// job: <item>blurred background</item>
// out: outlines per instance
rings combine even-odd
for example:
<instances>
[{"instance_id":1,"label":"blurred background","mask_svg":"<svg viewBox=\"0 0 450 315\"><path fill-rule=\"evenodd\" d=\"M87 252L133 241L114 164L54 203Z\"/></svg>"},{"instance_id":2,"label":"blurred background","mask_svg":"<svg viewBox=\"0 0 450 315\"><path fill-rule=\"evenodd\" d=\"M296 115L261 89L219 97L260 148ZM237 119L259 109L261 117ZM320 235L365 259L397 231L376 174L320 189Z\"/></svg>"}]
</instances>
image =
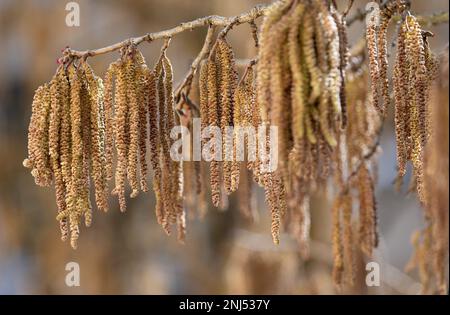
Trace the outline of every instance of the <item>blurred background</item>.
<instances>
[{"instance_id":1,"label":"blurred background","mask_svg":"<svg viewBox=\"0 0 450 315\"><path fill-rule=\"evenodd\" d=\"M88 229L83 227L77 251L60 241L59 228L55 219L56 207L53 189L37 187L27 169L21 165L27 153L27 129L31 112L31 103L34 90L53 76L61 49L67 46L81 50L102 47L130 37L171 28L181 22L212 14L231 16L247 10L256 4L271 2L266 0L192 0L76 1L80 6L80 27L68 27L65 22L67 1L45 0L0 0L0 294L335 294L331 278L330 205L321 195L313 200L311 258L303 262L295 241L283 234L279 246L272 245L269 220L261 190L257 192L258 221L250 224L237 212L235 196L231 198L229 208L223 211L210 208L203 219L193 218L189 220L186 244L180 245L174 236L167 236L157 224L154 213L153 192L128 201L128 212L120 214L116 198L110 198L110 211L106 214L94 211L94 224ZM368 289L364 284L364 266L361 262L357 286L343 293L382 294L417 294L420 290L417 274L404 274L403 269L412 252L410 237L413 231L423 227L424 221L415 196L395 192L393 185L396 163L392 115L385 127L379 164L379 179L377 194L379 217L380 245L373 259L381 266L381 287ZM198 29L175 36L168 51L175 70L175 81L181 79L202 45L206 29ZM248 24L232 29L229 37L237 58L251 58L255 53ZM413 11L423 15L448 10L448 2L436 0L413 1ZM440 52L449 41L448 24L429 28L437 35L429 40L434 51ZM80 264L81 282L79 287L66 287L66 264L72 261ZM103 76L108 65L118 57L117 52L89 59L97 75ZM157 57L161 42L140 45L148 64L153 64ZM350 42L355 43L364 32L364 25L359 21L350 28ZM365 5L366 1L356 1L350 16ZM340 8L344 8L347 1L338 1Z\"/></svg>"}]
</instances>

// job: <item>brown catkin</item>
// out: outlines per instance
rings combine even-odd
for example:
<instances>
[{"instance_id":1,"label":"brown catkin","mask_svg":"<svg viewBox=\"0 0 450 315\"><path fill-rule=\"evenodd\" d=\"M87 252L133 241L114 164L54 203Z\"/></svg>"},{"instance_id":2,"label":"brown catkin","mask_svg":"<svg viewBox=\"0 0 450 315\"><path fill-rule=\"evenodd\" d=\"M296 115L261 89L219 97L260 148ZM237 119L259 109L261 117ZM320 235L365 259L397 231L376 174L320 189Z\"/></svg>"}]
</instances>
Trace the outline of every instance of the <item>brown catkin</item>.
<instances>
[{"instance_id":1,"label":"brown catkin","mask_svg":"<svg viewBox=\"0 0 450 315\"><path fill-rule=\"evenodd\" d=\"M209 113L208 92L208 64L206 60L203 60L201 63L199 77L199 92L200 110L201 126L201 130L204 130L208 126L209 122L209 118L208 113ZM202 137L202 147L204 147L206 140Z\"/></svg>"},{"instance_id":2,"label":"brown catkin","mask_svg":"<svg viewBox=\"0 0 450 315\"><path fill-rule=\"evenodd\" d=\"M182 205L182 191L183 183L182 164L181 162L172 160L170 156L170 152L167 152L168 156L167 158L171 163L172 176L171 189L173 208L173 212L172 217L176 218L178 233L178 240L182 242L184 241L185 229L185 216L184 209ZM169 151L171 146L170 133L175 124L174 102L173 85L173 71L171 62L164 53L163 62L166 75L165 81L166 99L166 103L168 118L167 143Z\"/></svg>"},{"instance_id":3,"label":"brown catkin","mask_svg":"<svg viewBox=\"0 0 450 315\"><path fill-rule=\"evenodd\" d=\"M166 75L163 60L163 56L162 54L155 70L158 76L157 86L158 96L159 124L159 140L161 144L160 146L161 174L161 202L158 206L157 210L157 216L162 214L162 225L166 233L170 233L170 220L173 219L173 213L171 189L170 166L170 160L168 160L168 142L167 144L169 130L168 127L168 112L166 96Z\"/></svg>"},{"instance_id":4,"label":"brown catkin","mask_svg":"<svg viewBox=\"0 0 450 315\"><path fill-rule=\"evenodd\" d=\"M389 7L385 7L381 12L380 23L377 30L377 41L378 53L379 75L379 80L380 90L383 102L381 108L383 115L387 115L387 110L389 106L390 100L389 90L388 67L388 52L387 33L388 27L392 17L392 12Z\"/></svg>"},{"instance_id":5,"label":"brown catkin","mask_svg":"<svg viewBox=\"0 0 450 315\"><path fill-rule=\"evenodd\" d=\"M343 253L343 244L341 232L341 214L340 210L341 206L341 200L338 196L334 202L332 209L332 229L333 263L333 278L334 284L338 287L342 286L344 268Z\"/></svg>"},{"instance_id":6,"label":"brown catkin","mask_svg":"<svg viewBox=\"0 0 450 315\"><path fill-rule=\"evenodd\" d=\"M234 56L230 45L222 37L217 43L216 57L217 63L217 73L220 74L219 81L220 82L218 94L218 106L220 109L220 126L222 134L222 145L223 167L222 172L225 190L228 195L232 192L232 179L231 181L232 172L233 140L232 135L227 132L233 125L233 110L234 104L233 97L237 82L237 76L234 63Z\"/></svg>"},{"instance_id":7,"label":"brown catkin","mask_svg":"<svg viewBox=\"0 0 450 315\"><path fill-rule=\"evenodd\" d=\"M148 107L148 96L146 92L149 88L149 84L154 84L154 79L152 71L148 67L144 65L139 65L138 78L137 78L139 83L138 88L138 95L139 117L139 150L140 172L140 187L143 192L148 192L149 188L147 182L148 167L146 158L147 152ZM148 83L148 80L153 81Z\"/></svg>"},{"instance_id":8,"label":"brown catkin","mask_svg":"<svg viewBox=\"0 0 450 315\"><path fill-rule=\"evenodd\" d=\"M160 78L162 74L162 63L158 63L158 64L154 71L153 70L154 76L153 84L149 79L148 99L149 131L150 155L150 159L154 175L153 178L153 188L155 195L156 205L154 206L158 224L163 225L163 210L161 190L161 179L162 177L160 165L160 152L161 148L160 129L160 101L161 93L164 93L162 81Z\"/></svg>"},{"instance_id":9,"label":"brown catkin","mask_svg":"<svg viewBox=\"0 0 450 315\"><path fill-rule=\"evenodd\" d=\"M403 177L406 173L406 164L408 157L408 129L408 90L407 85L408 69L405 41L405 28L403 24L398 33L397 44L397 52L393 75L393 85L395 105L395 126L396 138L397 156L398 174L399 178Z\"/></svg>"},{"instance_id":10,"label":"brown catkin","mask_svg":"<svg viewBox=\"0 0 450 315\"><path fill-rule=\"evenodd\" d=\"M264 174L265 200L269 207L271 215L271 229L272 239L275 244L279 244L280 222L281 222L280 213L280 206L278 203L278 199L276 193L276 185L279 183L275 180L273 172Z\"/></svg>"},{"instance_id":11,"label":"brown catkin","mask_svg":"<svg viewBox=\"0 0 450 315\"><path fill-rule=\"evenodd\" d=\"M89 88L85 74L81 68L78 73L81 80L80 84L81 88L80 94L81 108L81 121L83 154L82 163L82 179L83 183L82 187L82 191L80 195L79 204L76 211L80 212L84 208L86 223L89 223L89 219L92 208L90 197L90 182L89 178L91 171L90 172L92 162L91 149L91 113L92 109Z\"/></svg>"},{"instance_id":12,"label":"brown catkin","mask_svg":"<svg viewBox=\"0 0 450 315\"><path fill-rule=\"evenodd\" d=\"M114 84L114 77L116 74L117 62L110 64L105 75L104 86L104 97L105 119L105 166L106 180L108 181L112 179L113 175L113 150L114 132L113 128L114 106L113 102Z\"/></svg>"},{"instance_id":13,"label":"brown catkin","mask_svg":"<svg viewBox=\"0 0 450 315\"><path fill-rule=\"evenodd\" d=\"M217 72L217 67L215 63L212 59L208 59L207 65L208 75L207 83L208 95L208 103L209 109L208 114L210 127L219 126L218 108L217 95L217 82L216 78ZM219 207L221 196L220 191L220 163L216 159L217 155L216 152L212 152L213 158L210 163L210 178L211 192L212 202L215 207Z\"/></svg>"},{"instance_id":14,"label":"brown catkin","mask_svg":"<svg viewBox=\"0 0 450 315\"><path fill-rule=\"evenodd\" d=\"M345 279L349 285L353 286L354 282L355 275L354 270L354 243L352 223L352 198L350 194L342 196L342 226L343 234L342 236L344 260Z\"/></svg>"},{"instance_id":15,"label":"brown catkin","mask_svg":"<svg viewBox=\"0 0 450 315\"><path fill-rule=\"evenodd\" d=\"M374 248L378 247L377 222L377 212L374 193L373 180L366 165L364 163L359 170L358 178L359 196L360 212L359 235L359 240L361 249L367 256L371 256Z\"/></svg>"}]
</instances>

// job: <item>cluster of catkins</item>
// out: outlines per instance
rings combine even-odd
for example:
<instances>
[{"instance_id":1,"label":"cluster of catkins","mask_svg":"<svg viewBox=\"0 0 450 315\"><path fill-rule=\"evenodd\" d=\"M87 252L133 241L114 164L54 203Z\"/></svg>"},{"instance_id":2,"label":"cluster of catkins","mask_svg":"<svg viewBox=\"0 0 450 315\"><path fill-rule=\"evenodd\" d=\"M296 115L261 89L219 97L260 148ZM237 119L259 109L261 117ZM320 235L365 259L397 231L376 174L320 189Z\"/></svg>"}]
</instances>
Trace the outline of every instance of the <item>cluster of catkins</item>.
<instances>
[{"instance_id":1,"label":"cluster of catkins","mask_svg":"<svg viewBox=\"0 0 450 315\"><path fill-rule=\"evenodd\" d=\"M279 127L279 175L287 203L286 227L299 241L302 248L307 252L310 220L309 211L310 195L319 189L326 190L330 177L337 188L346 187L337 193L332 211L333 231L334 275L335 283L339 285L346 279L353 283L354 250L357 239L361 247L369 256L377 245L376 226L376 207L374 199L373 179L369 167L365 162L355 166L356 161L364 160L365 150L369 148L376 132L377 117L371 104L367 104L365 97L367 91L363 86L353 87L351 104L347 105L345 84L348 59L347 40L345 21L333 5L329 5L324 1L281 1L265 19L261 28L261 46L258 57L257 72L257 101L260 108L262 121ZM354 237L352 220L353 192L357 192L360 209L360 222L359 239ZM357 180L347 183L347 177L355 167ZM353 113L348 113L347 106L351 106Z\"/></svg>"},{"instance_id":2,"label":"cluster of catkins","mask_svg":"<svg viewBox=\"0 0 450 315\"><path fill-rule=\"evenodd\" d=\"M105 117L108 113L103 102L103 87L102 80L94 75L93 71L85 61L81 60L76 64L72 62L61 64L50 82L43 85L37 89L34 97L28 137L28 158L24 160L24 165L30 169L37 185L49 186L53 183L55 187L58 212L57 218L60 223L62 239L66 240L70 233L70 240L72 247L76 248L79 234L79 222L84 215L86 227L90 225L92 220L92 210L90 198L90 178L92 178L95 190L95 200L98 208L107 211L107 155L104 144L112 141L110 134L106 132Z\"/></svg>"},{"instance_id":3,"label":"cluster of catkins","mask_svg":"<svg viewBox=\"0 0 450 315\"><path fill-rule=\"evenodd\" d=\"M260 111L256 98L255 71L254 72L255 62L250 63L239 81L232 49L224 36L220 35L211 51L207 60L202 61L199 77L200 101L200 114L202 125L202 129L208 126L214 126L219 127L223 136L221 152L211 152L216 158L210 161L210 182L212 202L214 206L219 207L226 201L227 195L238 190L240 196L247 195L240 206L242 213L249 218L253 217L254 208L251 204L251 194L252 176L254 181L265 188L266 201L270 209L272 222L271 227L273 242L279 243L280 224L281 216L286 207L282 183L275 172L265 172L263 168L263 160L264 154L260 154L258 150L268 149L267 143L262 144L256 143L255 159L242 162L238 157L245 156L245 152L238 152L238 142L241 128L251 127L258 129L261 125ZM234 126L233 135L226 131L229 126ZM250 170L254 176L249 175Z\"/></svg>"},{"instance_id":4,"label":"cluster of catkins","mask_svg":"<svg viewBox=\"0 0 450 315\"><path fill-rule=\"evenodd\" d=\"M397 31L396 53L392 79L394 112L397 152L398 173L397 184L400 188L407 169L407 162L411 161L413 173L410 191L417 191L418 198L424 209L427 227L413 235L413 242L416 252L407 268L418 267L424 293L433 293L431 275L435 274L437 287L440 292L446 293L445 276L445 264L448 254L448 221L448 194L441 194L443 183L437 182L439 175L448 170L448 145L445 153L445 145L448 141L445 134L448 124L448 105L443 107L441 103L429 100L433 94L440 95L445 87L437 87L432 94L431 89L438 73L440 61L431 51L427 39L432 33L423 30L417 18L409 12L405 1L394 1L389 3L382 9L379 23L375 23L375 19L368 24L366 32L373 103L382 115L386 116L391 99L388 72L387 30L396 13L401 16ZM434 120L439 121L443 124L437 125ZM447 84L441 80L440 84L444 85Z\"/></svg>"},{"instance_id":5,"label":"cluster of catkins","mask_svg":"<svg viewBox=\"0 0 450 315\"><path fill-rule=\"evenodd\" d=\"M310 198L315 192L326 193L332 183L334 198L332 209L333 277L336 285L353 284L355 275L355 251L359 250L370 257L378 244L376 203L374 196L376 165L372 158L377 149L382 121L390 101L388 72L387 29L396 12L402 14L397 43L397 54L393 77L399 177L404 176L407 161L412 160L417 190L425 207L428 227L415 239L419 253L413 263L419 265L424 283L430 278L430 270L434 270L441 291L445 290L445 264L448 247L448 236L448 182L433 183L443 169L448 170L448 130L441 126L431 133L431 119L435 124L448 125L448 107L431 113L428 94L438 64L426 41L428 34L422 30L415 17L408 14L403 1L392 1L382 7L379 23L369 21L366 34L369 66L349 64L345 19L329 1L280 0L269 6L258 34L255 22L249 22L259 55L249 63L240 79L232 48L225 37L231 25L223 29L199 66L198 80L189 83L198 84L198 109L184 92L180 101L173 89L173 68L166 54L170 39L166 40L154 69L148 68L142 55L132 42L123 46L118 60L110 65L103 81L95 75L85 59L73 55L67 50L51 82L38 88L35 94L29 128L28 158L24 162L40 186L55 186L59 220L63 239L70 235L72 247L76 247L81 217L85 218L86 226L91 223L90 181L95 189L95 201L98 209L107 210L108 182L114 178L115 186L111 192L118 197L121 212L126 210L126 185L130 185L132 198L148 190L147 142L153 177L157 221L168 234L172 225L176 225L180 241L185 237L185 213L188 206L196 207L202 216L207 208L205 179L209 176L212 205L226 209L230 193L237 192L241 211L248 219L255 216L252 182L264 188L266 201L271 215L271 230L274 243L279 243L281 225L297 239L303 255L308 257L310 221ZM221 134L221 141L208 141L202 136L202 149L209 149L210 157L207 161L175 161L171 156L171 129L180 124L192 130L191 119L197 111L201 119L201 130L211 126L221 133L210 132L210 140ZM278 169L268 169L271 136L268 126L278 127ZM248 134L244 137L246 152L239 152L242 129L250 126L259 132L253 159L249 159L252 148ZM447 153L443 146L447 138Z\"/></svg>"},{"instance_id":6,"label":"cluster of catkins","mask_svg":"<svg viewBox=\"0 0 450 315\"><path fill-rule=\"evenodd\" d=\"M369 55L369 63L373 103L384 117L387 113L388 107L391 102L388 73L388 44L387 33L389 25L396 13L401 14L402 20L398 28L397 41L397 51L392 79L393 85L393 95L395 110L395 125L397 145L398 177L398 184L401 184L401 179L406 173L406 165L408 161L412 161L415 182L413 186L417 188L418 195L421 202L425 202L423 190L423 151L430 132L430 128L427 105L429 96L429 90L438 67L438 61L430 50L426 37L432 34L423 30L415 17L410 14L404 1L391 1L381 10L379 21L375 14L367 25L366 36Z\"/></svg>"},{"instance_id":7,"label":"cluster of catkins","mask_svg":"<svg viewBox=\"0 0 450 315\"><path fill-rule=\"evenodd\" d=\"M87 227L92 223L92 209L90 199L90 176L94 185L97 209L108 211L107 197L109 193L107 184L114 176L115 184L112 194L117 195L121 211L126 211L126 180L131 188L130 197L135 198L140 190L148 192L147 176L148 168L146 160L148 139L152 149L150 153L151 165L154 171L153 187L156 197L156 213L158 221L169 234L171 224L177 224L180 240L184 237L184 214L182 204L182 166L170 158L170 130L176 123L174 107L172 67L164 48L154 70L148 68L142 55L131 43L121 50L121 57L109 66L104 81L96 76L86 61L66 54L51 82L38 88L33 101L29 133L28 157L23 164L30 168L37 184L43 186L55 185L58 213L57 218L60 222L63 240L67 239L70 232L71 247L76 248L79 231L80 218L84 215ZM114 162L114 146L117 154ZM113 168L116 162L115 175Z\"/></svg>"}]
</instances>

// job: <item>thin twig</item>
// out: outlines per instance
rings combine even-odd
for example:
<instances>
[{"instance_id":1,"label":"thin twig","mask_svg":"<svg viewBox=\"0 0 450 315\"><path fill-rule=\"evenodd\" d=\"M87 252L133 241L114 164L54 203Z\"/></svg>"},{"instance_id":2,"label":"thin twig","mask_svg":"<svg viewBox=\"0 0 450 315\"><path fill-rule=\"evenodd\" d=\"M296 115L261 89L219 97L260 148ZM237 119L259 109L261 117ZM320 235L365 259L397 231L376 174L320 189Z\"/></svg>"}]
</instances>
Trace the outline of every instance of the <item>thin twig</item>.
<instances>
[{"instance_id":1,"label":"thin twig","mask_svg":"<svg viewBox=\"0 0 450 315\"><path fill-rule=\"evenodd\" d=\"M348 4L346 9L342 14L343 19L345 19L352 7L354 3L354 0L349 0Z\"/></svg>"},{"instance_id":2,"label":"thin twig","mask_svg":"<svg viewBox=\"0 0 450 315\"><path fill-rule=\"evenodd\" d=\"M196 28L210 25L219 26L227 26L233 23L232 26L250 22L265 14L273 4L269 5L257 5L248 11L236 16L230 17L226 17L215 15L208 16L187 22L182 23L174 28L158 32L146 34L142 36L129 39L104 47L92 50L79 51L68 49L69 53L72 57L76 57L80 58L85 57L91 57L119 50L119 49L132 43L138 45L143 42L150 42L155 40L168 38L188 30L192 30Z\"/></svg>"},{"instance_id":3,"label":"thin twig","mask_svg":"<svg viewBox=\"0 0 450 315\"><path fill-rule=\"evenodd\" d=\"M190 88L194 77L200 63L206 56L208 56L212 46L215 28L216 26L210 25L207 32L203 46L201 50L197 56L193 61L188 72L182 82L178 86L175 93L175 99L177 103L180 99L180 95L182 90L186 87L186 95L189 95Z\"/></svg>"}]
</instances>

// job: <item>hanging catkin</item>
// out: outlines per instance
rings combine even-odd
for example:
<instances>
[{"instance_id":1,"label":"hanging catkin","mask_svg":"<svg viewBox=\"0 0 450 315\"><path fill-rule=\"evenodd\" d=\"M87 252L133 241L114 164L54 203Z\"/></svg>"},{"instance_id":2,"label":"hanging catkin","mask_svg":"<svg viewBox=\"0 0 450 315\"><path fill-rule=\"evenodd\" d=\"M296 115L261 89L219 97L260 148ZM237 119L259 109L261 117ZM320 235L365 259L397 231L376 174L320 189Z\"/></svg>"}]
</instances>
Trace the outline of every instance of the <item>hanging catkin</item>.
<instances>
[{"instance_id":1,"label":"hanging catkin","mask_svg":"<svg viewBox=\"0 0 450 315\"><path fill-rule=\"evenodd\" d=\"M136 63L135 65L134 55L130 55L125 62L126 79L127 87L126 92L128 103L129 117L128 115L129 141L127 171L127 175L132 191L130 197L133 198L137 196L139 192L138 171L139 138L139 110L137 86L136 78L137 74Z\"/></svg>"},{"instance_id":2,"label":"hanging catkin","mask_svg":"<svg viewBox=\"0 0 450 315\"><path fill-rule=\"evenodd\" d=\"M359 235L359 240L361 249L366 255L371 256L374 248L376 248L378 244L377 225L377 212L374 194L373 180L370 175L369 171L364 164L360 169L358 175L359 201L360 212Z\"/></svg>"},{"instance_id":3,"label":"hanging catkin","mask_svg":"<svg viewBox=\"0 0 450 315\"><path fill-rule=\"evenodd\" d=\"M32 106L32 115L30 121L28 133L28 158L24 161L24 165L29 168L33 168L31 172L34 177L36 184L42 186L50 186L52 178L52 172L48 155L49 137L48 132L50 108L51 104L50 95L50 88L49 84L44 84L37 89L34 96Z\"/></svg>"},{"instance_id":4,"label":"hanging catkin","mask_svg":"<svg viewBox=\"0 0 450 315\"><path fill-rule=\"evenodd\" d=\"M62 103L63 99L61 94L62 92L61 84L62 80L66 80L64 67L60 66L52 80L50 89L51 107L49 129L49 153L52 169L56 194L56 200L59 214L62 214L59 220L62 234L62 239L65 239L67 234L67 229L66 224L70 224L69 228L72 234L71 238L71 244L73 243L72 239L77 238L76 232L71 230L75 225L71 223L66 223L68 220L66 208L66 202L65 198L66 191L59 161L60 157L60 138L59 131L61 120L61 112L63 105Z\"/></svg>"},{"instance_id":5,"label":"hanging catkin","mask_svg":"<svg viewBox=\"0 0 450 315\"><path fill-rule=\"evenodd\" d=\"M108 181L112 179L113 175L113 142L114 138L113 136L114 130L113 132L114 98L114 76L116 75L117 67L117 62L110 64L105 75L104 86L104 97L105 119L105 166L106 180Z\"/></svg>"},{"instance_id":6,"label":"hanging catkin","mask_svg":"<svg viewBox=\"0 0 450 315\"><path fill-rule=\"evenodd\" d=\"M160 225L163 225L164 213L161 189L162 173L160 165L160 155L162 145L160 136L162 127L161 122L162 113L160 113L161 108L160 103L164 101L163 75L162 63L158 62L153 72L155 80L152 87L151 85L148 90L149 102L149 107L148 111L149 117L149 139L151 150L151 163L154 175L153 178L153 188L155 195L155 202L156 200L155 210L157 221Z\"/></svg>"},{"instance_id":7,"label":"hanging catkin","mask_svg":"<svg viewBox=\"0 0 450 315\"><path fill-rule=\"evenodd\" d=\"M397 153L398 177L401 178L406 174L406 163L408 159L409 136L410 136L408 121L408 84L406 79L408 76L408 69L409 67L406 53L405 38L405 34L406 30L404 25L399 30L397 40L397 52L393 75L393 83L395 106L395 125Z\"/></svg>"},{"instance_id":8,"label":"hanging catkin","mask_svg":"<svg viewBox=\"0 0 450 315\"><path fill-rule=\"evenodd\" d=\"M207 68L208 74L207 79L208 101L208 116L209 120L208 122L210 127L219 126L218 106L217 97L217 81L216 77L217 73L217 67L213 59L208 59L207 64ZM218 208L221 199L220 188L220 166L219 161L213 158L210 163L210 176L211 194L213 205ZM215 151L211 149L213 157L218 157Z\"/></svg>"},{"instance_id":9,"label":"hanging catkin","mask_svg":"<svg viewBox=\"0 0 450 315\"><path fill-rule=\"evenodd\" d=\"M114 127L115 130L114 139L117 152L117 166L115 176L115 187L112 194L117 194L119 201L120 209L123 213L126 209L125 190L125 182L127 174L127 168L128 142L127 138L128 128L127 122L128 110L128 103L126 90L127 88L126 69L124 60L118 60L115 96L115 104Z\"/></svg>"},{"instance_id":10,"label":"hanging catkin","mask_svg":"<svg viewBox=\"0 0 450 315\"><path fill-rule=\"evenodd\" d=\"M232 192L232 170L233 148L233 140L232 133L228 133L233 124L233 114L234 102L233 97L237 84L237 75L234 62L234 55L230 45L226 41L225 39L220 38L217 43L216 57L217 63L217 70L220 75L219 80L218 102L218 106L220 109L220 126L222 134L222 144L223 168L222 172L225 190L228 195Z\"/></svg>"},{"instance_id":11,"label":"hanging catkin","mask_svg":"<svg viewBox=\"0 0 450 315\"><path fill-rule=\"evenodd\" d=\"M86 83L88 86L91 106L90 107L91 139L90 143L91 153L92 173L94 182L96 203L98 208L104 211L108 210L107 199L105 165L105 152L104 148L105 130L104 122L103 89L102 79L96 77L88 63L83 61L80 65L86 79Z\"/></svg>"},{"instance_id":12,"label":"hanging catkin","mask_svg":"<svg viewBox=\"0 0 450 315\"><path fill-rule=\"evenodd\" d=\"M182 192L183 182L182 165L180 162L172 160L170 156L170 152L169 151L167 159L170 159L171 163L172 176L171 187L171 196L173 205L172 214L173 220L177 222L178 240L182 242L184 241L185 233L185 215L182 203ZM171 62L164 53L163 59L163 63L166 75L165 80L166 103L167 117L168 120L167 142L169 150L171 145L170 136L170 132L175 125L174 101L173 88L173 72Z\"/></svg>"},{"instance_id":13,"label":"hanging catkin","mask_svg":"<svg viewBox=\"0 0 450 315\"><path fill-rule=\"evenodd\" d=\"M379 75L380 71L379 66L379 51L377 45L378 42L377 37L377 30L378 28L376 19L376 15L372 15L368 24L366 28L366 38L368 54L369 63L370 75L371 80L372 102L377 109L378 109L379 113L384 114L383 108L379 101L379 83L380 79Z\"/></svg>"},{"instance_id":14,"label":"hanging catkin","mask_svg":"<svg viewBox=\"0 0 450 315\"><path fill-rule=\"evenodd\" d=\"M154 80L151 70L147 66L143 57L139 51L137 57L138 63L136 81L138 82L137 86L137 90L139 113L139 148L140 182L140 189L144 192L148 192L147 176L148 168L146 157L147 153L147 149L148 109L149 96L145 93L150 89L152 82L148 82L148 80Z\"/></svg>"},{"instance_id":15,"label":"hanging catkin","mask_svg":"<svg viewBox=\"0 0 450 315\"><path fill-rule=\"evenodd\" d=\"M387 4L381 11L379 25L377 29L378 62L379 66L379 86L382 98L382 102L381 111L383 115L386 115L387 109L389 106L390 101L389 90L388 67L388 50L387 35L388 27L393 15L397 5L396 1Z\"/></svg>"}]
</instances>

